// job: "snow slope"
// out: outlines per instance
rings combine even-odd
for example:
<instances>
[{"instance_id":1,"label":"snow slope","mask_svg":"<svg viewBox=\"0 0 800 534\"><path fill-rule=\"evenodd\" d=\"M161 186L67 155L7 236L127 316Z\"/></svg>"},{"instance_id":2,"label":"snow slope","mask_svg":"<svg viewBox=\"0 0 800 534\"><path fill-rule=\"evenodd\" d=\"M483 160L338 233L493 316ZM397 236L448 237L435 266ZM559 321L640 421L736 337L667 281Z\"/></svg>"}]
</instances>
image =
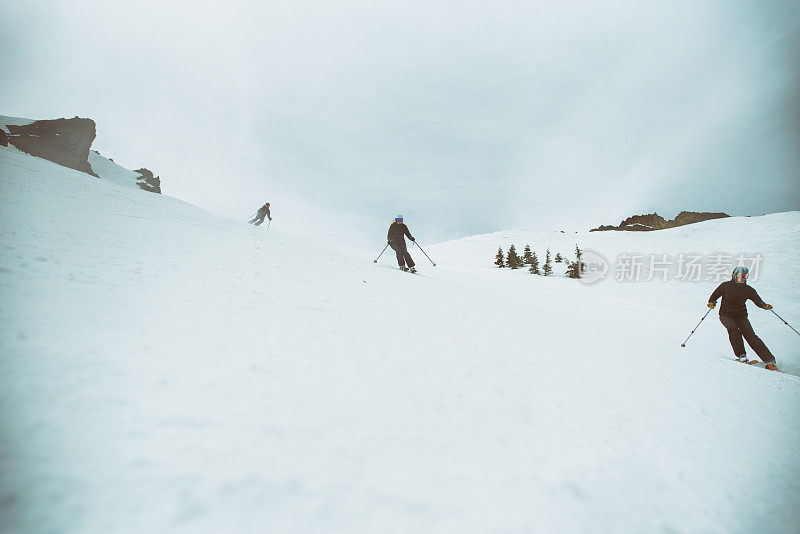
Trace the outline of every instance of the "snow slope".
<instances>
[{"instance_id":1,"label":"snow slope","mask_svg":"<svg viewBox=\"0 0 800 534\"><path fill-rule=\"evenodd\" d=\"M97 152L90 150L89 152L88 161L91 166L93 171L102 179L120 185L138 188L137 182L141 177L138 173L125 168L102 156ZM13 125L20 126L33 123L35 120L4 116L0 116L0 127L8 133L8 125Z\"/></svg>"},{"instance_id":2,"label":"snow slope","mask_svg":"<svg viewBox=\"0 0 800 534\"><path fill-rule=\"evenodd\" d=\"M493 293L528 298L573 299L574 304L584 307L599 303L602 311L608 301L623 299L623 306L607 311L618 314L617 321L632 320L628 314L646 314L660 319L672 345L683 341L707 310L705 305L710 295L720 282L729 279L730 268L717 280L709 264L714 264L718 255L735 260L742 255L745 265L751 266L750 258L761 257L750 281L764 301L773 305L776 312L797 328L800 323L800 287L796 282L796 269L800 262L800 211L757 216L713 220L654 232L575 232L516 230L474 236L429 247L426 251L466 280L476 276L494 280L488 287ZM521 256L525 244L530 244L542 263L548 246L554 258L557 250L573 261L576 243L586 252L597 252L608 262L610 269L605 279L589 285L557 277L545 280L520 270L497 269L493 264L498 247L506 251L513 243ZM797 336L772 314L749 303L749 318L755 329L771 349L784 371L800 376L800 350ZM697 357L712 355L727 358L732 354L725 330L719 322L715 309L687 345L688 352ZM677 279L679 255L701 257L706 264L698 281ZM623 255L641 258L642 266L639 281L617 280L617 258ZM657 269L649 282L650 257L662 262L666 256L666 279ZM565 265L554 264L554 273L564 275Z\"/></svg>"},{"instance_id":3,"label":"snow slope","mask_svg":"<svg viewBox=\"0 0 800 534\"><path fill-rule=\"evenodd\" d=\"M90 150L88 160L94 171L101 179L120 185L131 187L139 187L136 182L142 177L139 173L125 168L102 156L97 152Z\"/></svg>"},{"instance_id":4,"label":"snow slope","mask_svg":"<svg viewBox=\"0 0 800 534\"><path fill-rule=\"evenodd\" d=\"M0 515L4 532L523 532L539 531L794 532L800 519L800 379L791 374L768 372L728 360L722 328L709 317L685 350L678 346L701 314L710 289L703 284L602 282L590 287L564 278L545 279L471 263L489 244L488 266L499 243L484 236L425 248L440 264L435 270L415 248L421 275L398 272L387 255L375 266L369 253L359 255L283 231L223 220L187 203L96 178L0 147L0 189L3 199L0 268ZM790 321L799 319L794 281L765 271L757 289ZM694 246L723 247L727 235L768 219L713 221L692 227ZM782 361L793 361L799 346L791 330L753 318L755 326ZM624 248L668 246L653 233L602 236ZM796 232L774 237L769 253L795 253ZM756 249L765 246L759 227L736 244ZM775 216L797 227L796 213Z\"/></svg>"},{"instance_id":5,"label":"snow slope","mask_svg":"<svg viewBox=\"0 0 800 534\"><path fill-rule=\"evenodd\" d=\"M36 122L33 120L15 117L5 116L0 115L0 126L6 133L10 133L8 127L9 125L16 126L22 126Z\"/></svg>"}]
</instances>

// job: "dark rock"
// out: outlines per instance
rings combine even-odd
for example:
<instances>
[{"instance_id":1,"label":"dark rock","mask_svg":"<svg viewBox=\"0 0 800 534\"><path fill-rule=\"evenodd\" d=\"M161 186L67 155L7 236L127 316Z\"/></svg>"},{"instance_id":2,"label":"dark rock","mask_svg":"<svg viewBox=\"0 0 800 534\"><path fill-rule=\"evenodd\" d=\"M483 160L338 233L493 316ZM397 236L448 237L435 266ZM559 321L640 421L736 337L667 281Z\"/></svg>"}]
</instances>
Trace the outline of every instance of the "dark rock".
<instances>
[{"instance_id":1,"label":"dark rock","mask_svg":"<svg viewBox=\"0 0 800 534\"><path fill-rule=\"evenodd\" d=\"M730 216L721 212L716 213L710 212L692 212L682 211L674 219L675 226L679 226L720 218L726 218Z\"/></svg>"},{"instance_id":2,"label":"dark rock","mask_svg":"<svg viewBox=\"0 0 800 534\"><path fill-rule=\"evenodd\" d=\"M620 223L620 228L638 226L648 227L651 229L661 229L667 227L667 221L656 213L651 213L653 214L636 215L629 217Z\"/></svg>"},{"instance_id":3,"label":"dark rock","mask_svg":"<svg viewBox=\"0 0 800 534\"><path fill-rule=\"evenodd\" d=\"M729 217L726 213L698 212L692 212L682 211L674 219L667 221L656 213L631 216L621 222L619 226L602 225L589 231L607 231L611 230L622 231L650 231L681 226L713 219Z\"/></svg>"},{"instance_id":4,"label":"dark rock","mask_svg":"<svg viewBox=\"0 0 800 534\"><path fill-rule=\"evenodd\" d=\"M88 161L89 151L92 143L96 136L96 126L92 119L75 117L71 119L40 120L27 125L18 126L14 125L8 125L9 133L8 142L17 148L29 154L97 177Z\"/></svg>"},{"instance_id":5,"label":"dark rock","mask_svg":"<svg viewBox=\"0 0 800 534\"><path fill-rule=\"evenodd\" d=\"M137 184L141 189L159 194L161 193L160 184L160 177L154 176L152 172L145 168L134 170L141 175L137 180Z\"/></svg>"},{"instance_id":6,"label":"dark rock","mask_svg":"<svg viewBox=\"0 0 800 534\"><path fill-rule=\"evenodd\" d=\"M628 231L652 231L658 229L651 226L641 224L637 223L632 223L634 224L629 224L623 227L620 227L621 230Z\"/></svg>"},{"instance_id":7,"label":"dark rock","mask_svg":"<svg viewBox=\"0 0 800 534\"><path fill-rule=\"evenodd\" d=\"M6 132L1 127L0 129L0 146L8 147L8 138Z\"/></svg>"}]
</instances>

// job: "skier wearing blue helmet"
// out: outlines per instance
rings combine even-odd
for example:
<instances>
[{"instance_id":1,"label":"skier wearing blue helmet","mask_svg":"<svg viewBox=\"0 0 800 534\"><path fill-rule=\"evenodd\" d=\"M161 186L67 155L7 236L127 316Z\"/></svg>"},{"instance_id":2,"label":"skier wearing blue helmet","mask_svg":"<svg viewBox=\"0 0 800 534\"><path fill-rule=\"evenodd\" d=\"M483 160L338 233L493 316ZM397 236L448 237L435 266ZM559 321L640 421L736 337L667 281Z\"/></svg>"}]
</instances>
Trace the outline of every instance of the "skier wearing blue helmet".
<instances>
[{"instance_id":1,"label":"skier wearing blue helmet","mask_svg":"<svg viewBox=\"0 0 800 534\"><path fill-rule=\"evenodd\" d=\"M709 298L708 307L715 308L717 300L722 296L722 302L719 313L719 319L728 332L730 342L737 360L749 364L745 351L743 338L765 364L767 369L777 370L775 358L763 342L755 333L747 317L746 300L751 300L760 308L767 310L773 309L771 305L764 303L755 290L746 283L750 271L745 267L736 267L732 273L732 279L721 284L714 291Z\"/></svg>"},{"instance_id":2,"label":"skier wearing blue helmet","mask_svg":"<svg viewBox=\"0 0 800 534\"><path fill-rule=\"evenodd\" d=\"M412 237L408 228L404 223L402 215L397 215L389 228L387 235L388 245L395 251L398 263L400 269L406 271L410 270L412 273L416 272L415 263L408 252L405 240L406 235L412 242L416 240Z\"/></svg>"}]
</instances>

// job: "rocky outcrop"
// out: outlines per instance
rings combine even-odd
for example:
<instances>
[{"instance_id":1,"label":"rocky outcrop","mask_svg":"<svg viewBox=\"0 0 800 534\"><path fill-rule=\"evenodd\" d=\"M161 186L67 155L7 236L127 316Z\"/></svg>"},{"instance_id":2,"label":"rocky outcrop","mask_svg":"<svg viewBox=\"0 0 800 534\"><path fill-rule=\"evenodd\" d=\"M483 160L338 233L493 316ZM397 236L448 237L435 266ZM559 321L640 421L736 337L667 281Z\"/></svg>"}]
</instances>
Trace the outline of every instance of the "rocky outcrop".
<instances>
[{"instance_id":1,"label":"rocky outcrop","mask_svg":"<svg viewBox=\"0 0 800 534\"><path fill-rule=\"evenodd\" d=\"M160 183L160 177L154 176L152 172L146 168L143 168L135 170L140 176L137 180L137 185L142 189L151 192L161 194Z\"/></svg>"},{"instance_id":2,"label":"rocky outcrop","mask_svg":"<svg viewBox=\"0 0 800 534\"><path fill-rule=\"evenodd\" d=\"M668 227L668 222L662 217L656 213L651 214L635 215L627 218L620 223L619 227L647 231L661 229Z\"/></svg>"},{"instance_id":3,"label":"rocky outcrop","mask_svg":"<svg viewBox=\"0 0 800 534\"><path fill-rule=\"evenodd\" d=\"M692 212L682 211L677 215L673 221L675 226L680 226L713 219L730 217L727 214L719 212L720 213L704 212Z\"/></svg>"},{"instance_id":4,"label":"rocky outcrop","mask_svg":"<svg viewBox=\"0 0 800 534\"><path fill-rule=\"evenodd\" d=\"M650 231L681 226L713 219L730 217L726 213L698 212L692 212L682 211L673 220L667 220L656 213L632 216L625 219L618 226L602 225L589 231L606 231L610 230L623 231Z\"/></svg>"},{"instance_id":5,"label":"rocky outcrop","mask_svg":"<svg viewBox=\"0 0 800 534\"><path fill-rule=\"evenodd\" d=\"M29 154L97 177L88 161L89 150L96 136L96 125L92 119L75 117L71 119L40 120L26 125L8 125L8 143Z\"/></svg>"},{"instance_id":6,"label":"rocky outcrop","mask_svg":"<svg viewBox=\"0 0 800 534\"><path fill-rule=\"evenodd\" d=\"M0 129L0 146L8 147L8 138L6 132L1 127Z\"/></svg>"}]
</instances>

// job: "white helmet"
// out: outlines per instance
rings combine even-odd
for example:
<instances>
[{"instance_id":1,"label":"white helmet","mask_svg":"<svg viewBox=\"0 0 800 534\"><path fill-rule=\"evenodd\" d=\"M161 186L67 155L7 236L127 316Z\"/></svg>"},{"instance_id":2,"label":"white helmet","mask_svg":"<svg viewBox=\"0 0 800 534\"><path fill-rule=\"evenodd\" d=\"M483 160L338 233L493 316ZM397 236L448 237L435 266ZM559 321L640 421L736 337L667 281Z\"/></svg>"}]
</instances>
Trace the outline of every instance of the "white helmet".
<instances>
[{"instance_id":1,"label":"white helmet","mask_svg":"<svg viewBox=\"0 0 800 534\"><path fill-rule=\"evenodd\" d=\"M403 222L403 216L401 214L397 214L395 218L395 222Z\"/></svg>"},{"instance_id":2,"label":"white helmet","mask_svg":"<svg viewBox=\"0 0 800 534\"><path fill-rule=\"evenodd\" d=\"M749 274L749 269L748 271L747 267L742 266L738 266L732 270L732 279L736 280L737 276L741 274L744 275L745 281Z\"/></svg>"}]
</instances>

